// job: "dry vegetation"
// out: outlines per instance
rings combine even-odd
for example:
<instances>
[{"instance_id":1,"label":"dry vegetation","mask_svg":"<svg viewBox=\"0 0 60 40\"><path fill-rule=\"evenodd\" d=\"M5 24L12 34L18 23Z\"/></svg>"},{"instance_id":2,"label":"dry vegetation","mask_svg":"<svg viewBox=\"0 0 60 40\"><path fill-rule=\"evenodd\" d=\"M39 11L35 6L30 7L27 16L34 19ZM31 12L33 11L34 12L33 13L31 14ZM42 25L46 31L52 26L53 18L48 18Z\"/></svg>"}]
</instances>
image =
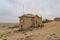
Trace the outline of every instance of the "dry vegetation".
<instances>
[{"instance_id":1,"label":"dry vegetation","mask_svg":"<svg viewBox=\"0 0 60 40\"><path fill-rule=\"evenodd\" d=\"M60 22L58 21L56 22L45 23L43 28L36 28L30 31L23 31L21 32L17 31L19 32L14 32L14 31L19 29L20 28L10 29L7 27L11 27L17 24L15 23L0 23L0 40L60 40Z\"/></svg>"}]
</instances>

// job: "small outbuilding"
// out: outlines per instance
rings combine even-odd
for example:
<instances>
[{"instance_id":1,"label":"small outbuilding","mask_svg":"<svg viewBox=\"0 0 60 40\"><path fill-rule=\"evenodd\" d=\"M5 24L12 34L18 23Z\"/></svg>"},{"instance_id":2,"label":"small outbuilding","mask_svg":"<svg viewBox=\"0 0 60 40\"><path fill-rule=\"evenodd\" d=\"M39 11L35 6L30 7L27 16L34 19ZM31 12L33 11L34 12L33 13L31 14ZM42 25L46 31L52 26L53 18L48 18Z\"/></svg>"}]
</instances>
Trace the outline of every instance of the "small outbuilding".
<instances>
[{"instance_id":1,"label":"small outbuilding","mask_svg":"<svg viewBox=\"0 0 60 40\"><path fill-rule=\"evenodd\" d=\"M29 14L25 14L19 17L19 25L20 29L24 29L22 30L28 29L32 27L39 27L42 23L42 17L40 15L40 17L37 15Z\"/></svg>"},{"instance_id":2,"label":"small outbuilding","mask_svg":"<svg viewBox=\"0 0 60 40\"><path fill-rule=\"evenodd\" d=\"M55 19L54 17L54 21L60 21L60 17L56 17Z\"/></svg>"}]
</instances>

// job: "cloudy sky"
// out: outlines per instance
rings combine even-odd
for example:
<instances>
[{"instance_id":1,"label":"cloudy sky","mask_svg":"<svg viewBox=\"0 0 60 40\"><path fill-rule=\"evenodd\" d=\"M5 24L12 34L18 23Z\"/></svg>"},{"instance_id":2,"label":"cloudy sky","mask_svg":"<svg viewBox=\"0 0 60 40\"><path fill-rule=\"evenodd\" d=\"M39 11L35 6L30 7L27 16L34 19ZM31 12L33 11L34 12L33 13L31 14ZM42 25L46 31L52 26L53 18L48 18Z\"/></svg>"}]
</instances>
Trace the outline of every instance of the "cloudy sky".
<instances>
[{"instance_id":1,"label":"cloudy sky","mask_svg":"<svg viewBox=\"0 0 60 40\"><path fill-rule=\"evenodd\" d=\"M0 22L18 22L19 18L18 17L22 15L23 15L23 4L24 6L24 14L30 13L33 14L39 14L37 15L42 16L45 20L45 18L50 19L52 19L56 17L60 17L60 0L0 0Z\"/></svg>"}]
</instances>

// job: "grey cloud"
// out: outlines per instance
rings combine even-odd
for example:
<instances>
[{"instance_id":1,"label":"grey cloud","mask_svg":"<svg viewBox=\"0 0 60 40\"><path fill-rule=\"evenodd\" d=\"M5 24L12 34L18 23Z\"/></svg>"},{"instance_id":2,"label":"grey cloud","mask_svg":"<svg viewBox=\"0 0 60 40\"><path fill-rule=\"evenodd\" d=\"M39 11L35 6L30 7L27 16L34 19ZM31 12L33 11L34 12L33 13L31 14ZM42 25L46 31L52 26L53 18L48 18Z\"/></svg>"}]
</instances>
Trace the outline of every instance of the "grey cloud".
<instances>
[{"instance_id":1,"label":"grey cloud","mask_svg":"<svg viewBox=\"0 0 60 40\"><path fill-rule=\"evenodd\" d=\"M41 15L43 16L43 18L53 19L55 17L60 16L60 10L59 12L60 8L60 0L5 0L3 4L2 2L1 6L0 4L1 8L0 6L1 11L0 9L1 12L0 13L1 18L0 16L0 20L1 20L5 21L3 20L8 21L17 21L18 20L18 16L22 15L23 13L23 3L24 5L24 13L30 13ZM2 7L2 4L5 6L6 7ZM3 10L4 10L4 11L3 12ZM36 12L37 13L35 13L35 12ZM3 14L4 14L4 15L3 16ZM3 19L2 20L2 18L3 18Z\"/></svg>"}]
</instances>

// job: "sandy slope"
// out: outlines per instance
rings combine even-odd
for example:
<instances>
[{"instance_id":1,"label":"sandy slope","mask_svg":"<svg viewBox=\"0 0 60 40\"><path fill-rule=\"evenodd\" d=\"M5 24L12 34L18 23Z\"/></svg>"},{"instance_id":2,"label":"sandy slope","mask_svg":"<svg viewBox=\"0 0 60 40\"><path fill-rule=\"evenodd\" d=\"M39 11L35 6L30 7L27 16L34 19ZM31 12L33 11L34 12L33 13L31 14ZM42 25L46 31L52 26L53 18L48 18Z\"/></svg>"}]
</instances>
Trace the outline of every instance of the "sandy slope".
<instances>
[{"instance_id":1,"label":"sandy slope","mask_svg":"<svg viewBox=\"0 0 60 40\"><path fill-rule=\"evenodd\" d=\"M0 29L0 36L3 34L5 34L1 37L0 38L0 40L3 40L5 38L8 40L60 40L60 22L53 22L49 23L46 23L43 28L33 29L32 31L20 32L13 32L14 30L13 29L1 28Z\"/></svg>"}]
</instances>

